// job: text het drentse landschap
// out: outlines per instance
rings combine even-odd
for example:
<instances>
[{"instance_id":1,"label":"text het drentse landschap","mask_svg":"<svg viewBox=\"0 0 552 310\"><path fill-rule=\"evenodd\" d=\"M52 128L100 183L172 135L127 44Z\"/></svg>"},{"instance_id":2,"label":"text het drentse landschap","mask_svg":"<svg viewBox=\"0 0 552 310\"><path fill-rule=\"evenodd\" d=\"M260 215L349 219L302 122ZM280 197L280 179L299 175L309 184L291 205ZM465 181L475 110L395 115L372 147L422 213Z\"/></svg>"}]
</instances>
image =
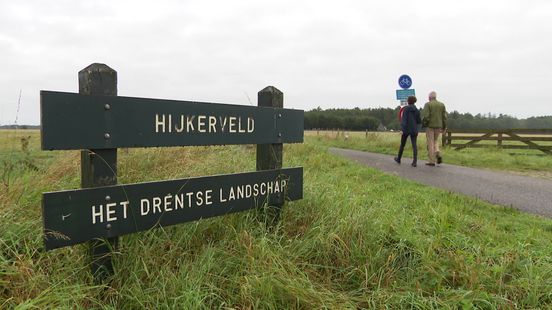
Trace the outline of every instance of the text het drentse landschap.
<instances>
[{"instance_id":1,"label":"text het drentse landschap","mask_svg":"<svg viewBox=\"0 0 552 310\"><path fill-rule=\"evenodd\" d=\"M244 199L257 198L271 194L286 193L288 182L284 179L280 180L262 182L250 184L231 186L227 188L209 189L205 189L197 191L170 193L163 196L153 197L144 197L135 202L140 206L133 206L128 200L124 201L93 205L91 207L91 220L92 224L98 224L106 222L111 222L128 218L131 207L134 215L138 214L144 216L173 212L188 208L209 206L214 204L221 205Z\"/></svg>"}]
</instances>

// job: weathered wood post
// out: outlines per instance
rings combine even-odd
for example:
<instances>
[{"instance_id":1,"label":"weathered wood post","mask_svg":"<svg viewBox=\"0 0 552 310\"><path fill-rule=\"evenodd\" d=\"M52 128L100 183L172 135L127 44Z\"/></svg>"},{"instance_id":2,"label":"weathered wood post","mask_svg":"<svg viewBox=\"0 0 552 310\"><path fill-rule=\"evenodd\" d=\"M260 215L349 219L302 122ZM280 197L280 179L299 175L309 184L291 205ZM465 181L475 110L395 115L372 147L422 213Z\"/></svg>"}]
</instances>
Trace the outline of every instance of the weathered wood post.
<instances>
[{"instance_id":1,"label":"weathered wood post","mask_svg":"<svg viewBox=\"0 0 552 310\"><path fill-rule=\"evenodd\" d=\"M500 133L499 131L497 141L497 146L500 147L502 146L503 135L501 131Z\"/></svg>"},{"instance_id":2,"label":"weathered wood post","mask_svg":"<svg viewBox=\"0 0 552 310\"><path fill-rule=\"evenodd\" d=\"M452 133L448 130L445 132L443 132L442 139L442 146L450 145L452 142Z\"/></svg>"},{"instance_id":3,"label":"weathered wood post","mask_svg":"<svg viewBox=\"0 0 552 310\"><path fill-rule=\"evenodd\" d=\"M282 169L283 151L283 143L278 143L274 144L257 144L256 161L256 170ZM283 108L283 93L274 86L268 86L258 92L258 106L262 107ZM278 223L282 206L284 201L283 199L278 199L278 202L274 203L269 200L266 210L267 219L270 225L272 226ZM277 132L278 140L281 141L282 136L282 132ZM275 117L280 118L282 114L279 114ZM275 125L279 120L274 120ZM279 197L282 194L278 194Z\"/></svg>"},{"instance_id":4,"label":"weathered wood post","mask_svg":"<svg viewBox=\"0 0 552 310\"><path fill-rule=\"evenodd\" d=\"M81 188L87 188L111 185L117 184L117 148L113 149L95 149L81 150ZM117 72L105 64L93 63L78 73L79 83L79 93L89 95L102 95L117 96ZM89 241L91 260L92 258L92 272L97 282L102 282L109 276L113 274L113 267L111 259L113 249L117 248L118 238L114 238L100 239ZM106 119L110 118L111 107L107 103L104 107L104 114ZM110 133L106 131L103 138L107 140L112 138ZM105 200L106 205L112 199L106 195ZM109 230L111 225L107 224L105 229Z\"/></svg>"}]
</instances>

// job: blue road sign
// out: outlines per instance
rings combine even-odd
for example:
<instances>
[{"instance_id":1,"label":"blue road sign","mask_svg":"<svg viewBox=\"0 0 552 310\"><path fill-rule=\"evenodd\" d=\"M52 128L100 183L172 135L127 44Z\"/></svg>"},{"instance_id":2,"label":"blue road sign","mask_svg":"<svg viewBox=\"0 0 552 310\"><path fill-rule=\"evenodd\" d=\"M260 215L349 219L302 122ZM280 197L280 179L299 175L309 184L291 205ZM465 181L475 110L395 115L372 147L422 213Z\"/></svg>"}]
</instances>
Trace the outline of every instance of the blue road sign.
<instances>
[{"instance_id":1,"label":"blue road sign","mask_svg":"<svg viewBox=\"0 0 552 310\"><path fill-rule=\"evenodd\" d=\"M398 83L399 81L399 86L403 89L407 89L411 87L412 85L412 79L407 75L401 75L399 78Z\"/></svg>"},{"instance_id":2,"label":"blue road sign","mask_svg":"<svg viewBox=\"0 0 552 310\"><path fill-rule=\"evenodd\" d=\"M396 96L397 100L406 101L409 96L415 96L415 89L399 89L401 90L396 90Z\"/></svg>"}]
</instances>

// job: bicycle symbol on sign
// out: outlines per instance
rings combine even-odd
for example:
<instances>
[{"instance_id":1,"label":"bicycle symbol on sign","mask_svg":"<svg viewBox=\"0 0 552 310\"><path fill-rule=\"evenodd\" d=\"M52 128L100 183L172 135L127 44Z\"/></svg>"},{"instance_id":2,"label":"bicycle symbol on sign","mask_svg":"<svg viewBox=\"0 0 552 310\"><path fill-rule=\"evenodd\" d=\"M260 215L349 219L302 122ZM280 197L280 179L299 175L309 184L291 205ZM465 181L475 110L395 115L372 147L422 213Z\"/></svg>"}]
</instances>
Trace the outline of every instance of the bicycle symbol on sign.
<instances>
[{"instance_id":1,"label":"bicycle symbol on sign","mask_svg":"<svg viewBox=\"0 0 552 310\"><path fill-rule=\"evenodd\" d=\"M410 77L406 75L402 75L399 79L399 84L401 88L406 89L407 89L412 85L412 81Z\"/></svg>"}]
</instances>

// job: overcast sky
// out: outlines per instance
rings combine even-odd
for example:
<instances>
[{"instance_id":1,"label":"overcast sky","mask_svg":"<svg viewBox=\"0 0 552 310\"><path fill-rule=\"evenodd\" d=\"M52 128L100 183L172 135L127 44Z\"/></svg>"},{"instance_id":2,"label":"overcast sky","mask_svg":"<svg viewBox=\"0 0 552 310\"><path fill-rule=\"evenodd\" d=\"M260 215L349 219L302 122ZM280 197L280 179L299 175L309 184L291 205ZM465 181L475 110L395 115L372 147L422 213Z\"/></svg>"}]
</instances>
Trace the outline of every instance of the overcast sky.
<instances>
[{"instance_id":1,"label":"overcast sky","mask_svg":"<svg viewBox=\"0 0 552 310\"><path fill-rule=\"evenodd\" d=\"M507 114L519 117L552 115L549 88L552 84L552 0L517 1L513 0L415 1L258 1L78 1L72 0L50 1L0 0L0 124L13 123L18 115L18 124L40 124L39 90L78 92L77 72L93 62L105 63L117 71L119 95L126 96L189 100L242 104L256 104L257 91L272 84L284 92L285 107L304 109L341 107L348 108L396 107L395 92L399 75L405 73L411 76L419 101L424 102L429 91L435 90L448 109L462 112ZM17 115L18 97L22 90L21 109Z\"/></svg>"}]
</instances>

